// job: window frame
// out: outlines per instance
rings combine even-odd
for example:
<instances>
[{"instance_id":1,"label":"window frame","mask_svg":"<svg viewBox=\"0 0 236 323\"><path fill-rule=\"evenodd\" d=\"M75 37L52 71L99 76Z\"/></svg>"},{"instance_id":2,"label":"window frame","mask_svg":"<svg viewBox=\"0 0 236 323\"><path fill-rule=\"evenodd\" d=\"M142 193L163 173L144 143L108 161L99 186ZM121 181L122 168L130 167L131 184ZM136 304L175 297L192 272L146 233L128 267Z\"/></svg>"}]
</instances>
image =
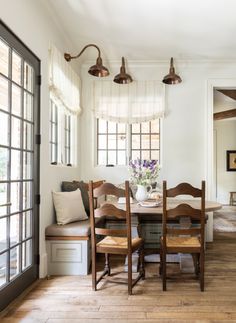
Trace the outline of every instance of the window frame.
<instances>
[{"instance_id":1,"label":"window frame","mask_svg":"<svg viewBox=\"0 0 236 323\"><path fill-rule=\"evenodd\" d=\"M142 149L149 152L149 159L151 159L151 151L158 151L159 159L155 159L161 164L162 154L162 118L155 119L159 121L159 132L153 132L152 134L151 127L151 121L149 121L150 125L149 126L149 132L142 133L141 123L139 123L140 128L140 132L135 134L140 135L140 149L132 149L132 125L126 125L126 134L125 132L126 140L126 149L117 149L117 136L122 134L117 131L118 123L116 123L116 133L110 133L110 135L116 135L116 149L109 149L112 151L116 151L116 160L116 164L112 165L107 164L103 165L99 164L99 151L106 151L106 161L108 161L108 133L109 135L108 128L108 121L106 121L106 133L99 132L99 118L94 118L95 125L94 130L95 128L95 151L94 149L95 157L95 167L127 167L129 162L132 158L132 150L140 150L140 155L142 158L141 136L144 135L149 135L149 149ZM125 151L126 155L125 157L126 163L123 165L117 163L118 160L117 155L118 157L117 151ZM106 141L106 149L99 149L99 136L104 134L107 136ZM151 140L152 135L159 135L159 148L152 149Z\"/></svg>"},{"instance_id":2,"label":"window frame","mask_svg":"<svg viewBox=\"0 0 236 323\"><path fill-rule=\"evenodd\" d=\"M60 166L71 167L76 164L76 156L77 152L75 140L77 140L72 137L77 135L77 117L72 114L66 112L64 107L57 104L50 96L50 120L49 124L51 137L49 142L50 146L50 164L55 166L56 165ZM56 108L56 120L53 120L53 114L52 107ZM56 157L56 161L52 160L53 152L53 145L55 149L54 153ZM53 128L55 125L55 138L52 139Z\"/></svg>"}]
</instances>

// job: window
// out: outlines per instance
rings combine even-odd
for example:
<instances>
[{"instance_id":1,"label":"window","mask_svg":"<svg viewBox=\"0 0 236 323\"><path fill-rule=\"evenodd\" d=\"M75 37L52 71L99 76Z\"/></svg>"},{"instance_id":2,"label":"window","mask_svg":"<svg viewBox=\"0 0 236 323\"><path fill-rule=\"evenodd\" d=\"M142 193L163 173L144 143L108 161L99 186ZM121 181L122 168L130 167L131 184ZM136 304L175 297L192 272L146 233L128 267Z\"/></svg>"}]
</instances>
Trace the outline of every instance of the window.
<instances>
[{"instance_id":1,"label":"window","mask_svg":"<svg viewBox=\"0 0 236 323\"><path fill-rule=\"evenodd\" d=\"M51 164L57 164L58 158L58 109L56 105L54 104L52 100L50 102L51 107L50 120L50 146L51 160Z\"/></svg>"},{"instance_id":2,"label":"window","mask_svg":"<svg viewBox=\"0 0 236 323\"><path fill-rule=\"evenodd\" d=\"M72 137L76 132L76 116L71 114L65 113L64 109L60 107L60 108L50 99L51 112L50 110L50 160L52 165L56 165L59 164L68 166L72 166L73 160L75 164L75 156L73 156L72 142L76 139L76 135L72 141Z\"/></svg>"},{"instance_id":3,"label":"window","mask_svg":"<svg viewBox=\"0 0 236 323\"><path fill-rule=\"evenodd\" d=\"M133 160L138 158L141 159L147 159L160 160L160 123L159 119L149 122L144 122L140 124L135 124L131 125L131 159Z\"/></svg>"},{"instance_id":4,"label":"window","mask_svg":"<svg viewBox=\"0 0 236 323\"><path fill-rule=\"evenodd\" d=\"M138 158L143 159L151 159L160 160L160 119L142 123L129 125L107 121L101 119L97 119L97 165L104 165L108 166L121 165L127 165L129 159L134 159Z\"/></svg>"},{"instance_id":5,"label":"window","mask_svg":"<svg viewBox=\"0 0 236 323\"><path fill-rule=\"evenodd\" d=\"M65 163L67 166L71 166L71 116L69 115L65 115L64 120L65 120L64 135L65 140L64 141L64 149Z\"/></svg>"},{"instance_id":6,"label":"window","mask_svg":"<svg viewBox=\"0 0 236 323\"><path fill-rule=\"evenodd\" d=\"M76 163L77 149L77 117L81 111L80 102L80 80L77 74L65 60L63 55L55 46L51 45L49 52L50 53L49 62L49 79L50 101L51 110L50 115L50 160L52 165L60 164L61 165L71 166Z\"/></svg>"}]
</instances>

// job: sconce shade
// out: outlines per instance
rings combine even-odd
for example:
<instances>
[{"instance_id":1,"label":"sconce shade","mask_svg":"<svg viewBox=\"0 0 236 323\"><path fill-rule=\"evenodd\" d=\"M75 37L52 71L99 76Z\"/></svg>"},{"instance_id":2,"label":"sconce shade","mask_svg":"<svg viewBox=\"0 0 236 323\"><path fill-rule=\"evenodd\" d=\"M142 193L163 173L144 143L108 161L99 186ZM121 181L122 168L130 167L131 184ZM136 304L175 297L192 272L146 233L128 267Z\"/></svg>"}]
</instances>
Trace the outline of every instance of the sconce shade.
<instances>
[{"instance_id":1,"label":"sconce shade","mask_svg":"<svg viewBox=\"0 0 236 323\"><path fill-rule=\"evenodd\" d=\"M98 46L94 44L88 44L83 48L79 54L75 56L71 56L69 53L65 53L64 56L65 60L69 62L72 60L70 59L75 59L81 56L85 50L89 47L94 47L97 49L98 53L98 57L96 61L96 64L90 67L88 73L94 76L99 77L104 77L109 75L109 71L106 67L102 65L102 61L101 54L100 50Z\"/></svg>"},{"instance_id":2,"label":"sconce shade","mask_svg":"<svg viewBox=\"0 0 236 323\"><path fill-rule=\"evenodd\" d=\"M168 74L164 77L162 81L163 83L171 85L172 84L177 84L182 82L182 80L180 76L176 74L175 73L175 69L173 65L173 57L171 57L170 66L169 74Z\"/></svg>"},{"instance_id":3,"label":"sconce shade","mask_svg":"<svg viewBox=\"0 0 236 323\"><path fill-rule=\"evenodd\" d=\"M96 61L96 65L91 66L88 71L88 73L94 76L99 77L104 77L109 75L109 71L106 67L102 65L102 61L101 57L98 57Z\"/></svg>"},{"instance_id":4,"label":"sconce shade","mask_svg":"<svg viewBox=\"0 0 236 323\"><path fill-rule=\"evenodd\" d=\"M133 81L132 77L128 74L126 72L125 65L125 61L123 56L122 58L122 65L120 69L120 73L115 76L113 81L118 84L128 84L132 82Z\"/></svg>"}]
</instances>

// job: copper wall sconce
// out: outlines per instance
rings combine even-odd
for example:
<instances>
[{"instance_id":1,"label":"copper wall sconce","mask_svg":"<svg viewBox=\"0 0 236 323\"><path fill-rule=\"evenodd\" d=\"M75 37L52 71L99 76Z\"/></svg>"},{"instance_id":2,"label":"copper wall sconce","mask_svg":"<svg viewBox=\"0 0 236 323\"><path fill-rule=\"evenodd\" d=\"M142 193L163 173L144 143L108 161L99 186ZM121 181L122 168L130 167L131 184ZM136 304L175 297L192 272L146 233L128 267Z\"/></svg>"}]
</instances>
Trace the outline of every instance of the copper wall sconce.
<instances>
[{"instance_id":1,"label":"copper wall sconce","mask_svg":"<svg viewBox=\"0 0 236 323\"><path fill-rule=\"evenodd\" d=\"M65 53L64 56L65 60L69 62L72 60L70 59L75 59L81 56L85 50L89 47L95 47L98 51L98 57L96 61L96 64L90 67L88 71L88 73L94 76L99 77L104 77L109 75L109 71L106 67L102 65L102 61L101 54L100 50L98 46L94 44L88 44L83 48L79 54L75 56L71 56L69 53Z\"/></svg>"},{"instance_id":2,"label":"copper wall sconce","mask_svg":"<svg viewBox=\"0 0 236 323\"><path fill-rule=\"evenodd\" d=\"M173 57L171 57L170 64L169 74L164 77L162 81L163 83L168 84L177 84L182 82L182 80L179 75L175 74L175 69L173 63Z\"/></svg>"},{"instance_id":3,"label":"copper wall sconce","mask_svg":"<svg viewBox=\"0 0 236 323\"><path fill-rule=\"evenodd\" d=\"M126 73L125 62L124 57L122 57L122 64L120 68L120 73L115 76L114 78L114 82L120 84L128 84L132 82L133 81L132 77L128 74Z\"/></svg>"}]
</instances>

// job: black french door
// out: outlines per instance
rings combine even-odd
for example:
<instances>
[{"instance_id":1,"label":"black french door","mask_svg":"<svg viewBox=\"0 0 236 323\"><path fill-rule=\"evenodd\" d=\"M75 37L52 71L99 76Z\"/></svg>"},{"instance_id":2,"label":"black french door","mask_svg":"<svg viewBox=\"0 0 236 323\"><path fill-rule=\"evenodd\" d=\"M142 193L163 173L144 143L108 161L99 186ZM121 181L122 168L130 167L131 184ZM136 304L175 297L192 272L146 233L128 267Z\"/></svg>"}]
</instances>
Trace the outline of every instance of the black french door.
<instances>
[{"instance_id":1,"label":"black french door","mask_svg":"<svg viewBox=\"0 0 236 323\"><path fill-rule=\"evenodd\" d=\"M39 132L39 103L40 85L39 81L40 69L40 61L0 20L0 311L38 277L39 231L39 207L38 203L39 191L39 142L37 141Z\"/></svg>"}]
</instances>

